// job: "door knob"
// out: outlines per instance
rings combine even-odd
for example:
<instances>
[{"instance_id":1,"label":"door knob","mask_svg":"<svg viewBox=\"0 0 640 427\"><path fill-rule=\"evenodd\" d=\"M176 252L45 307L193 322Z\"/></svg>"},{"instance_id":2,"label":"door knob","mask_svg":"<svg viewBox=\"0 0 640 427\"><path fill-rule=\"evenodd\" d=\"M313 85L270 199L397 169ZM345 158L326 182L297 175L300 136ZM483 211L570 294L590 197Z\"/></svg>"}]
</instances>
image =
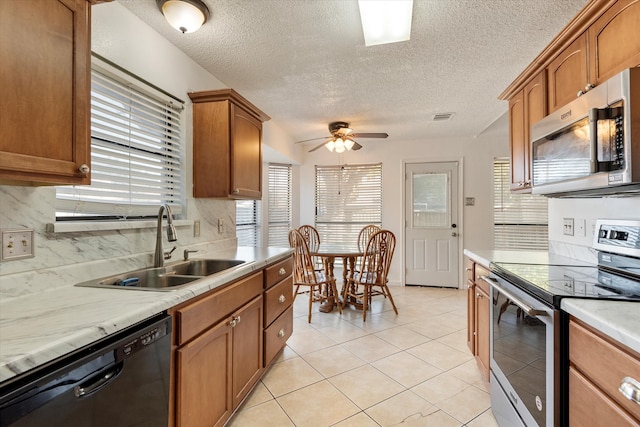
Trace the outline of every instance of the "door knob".
<instances>
[{"instance_id":1,"label":"door knob","mask_svg":"<svg viewBox=\"0 0 640 427\"><path fill-rule=\"evenodd\" d=\"M452 232L451 235L452 237L456 237L458 235L457 232Z\"/></svg>"}]
</instances>

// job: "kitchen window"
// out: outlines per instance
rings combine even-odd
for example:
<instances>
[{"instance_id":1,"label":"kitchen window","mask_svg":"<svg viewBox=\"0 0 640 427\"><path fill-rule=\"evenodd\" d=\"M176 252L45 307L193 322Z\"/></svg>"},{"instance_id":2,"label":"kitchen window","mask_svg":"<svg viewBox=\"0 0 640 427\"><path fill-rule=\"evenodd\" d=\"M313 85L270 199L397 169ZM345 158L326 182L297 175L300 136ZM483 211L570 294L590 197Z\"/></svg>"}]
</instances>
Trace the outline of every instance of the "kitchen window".
<instances>
[{"instance_id":1,"label":"kitchen window","mask_svg":"<svg viewBox=\"0 0 640 427\"><path fill-rule=\"evenodd\" d=\"M382 163L376 164L325 166L316 166L315 171L315 226L319 233L321 242L333 243L356 242L360 231L366 224L382 225Z\"/></svg>"},{"instance_id":2,"label":"kitchen window","mask_svg":"<svg viewBox=\"0 0 640 427\"><path fill-rule=\"evenodd\" d=\"M236 234L238 245L243 246L261 246L260 220L261 216L261 202L257 200L236 200Z\"/></svg>"},{"instance_id":3,"label":"kitchen window","mask_svg":"<svg viewBox=\"0 0 640 427\"><path fill-rule=\"evenodd\" d=\"M509 160L505 158L496 158L494 162L494 250L548 250L548 203L545 197L536 195L511 193L510 188L510 177Z\"/></svg>"},{"instance_id":4,"label":"kitchen window","mask_svg":"<svg viewBox=\"0 0 640 427\"><path fill-rule=\"evenodd\" d=\"M268 169L268 246L289 247L288 238L288 233L292 226L292 166L280 164L269 164Z\"/></svg>"},{"instance_id":5,"label":"kitchen window","mask_svg":"<svg viewBox=\"0 0 640 427\"><path fill-rule=\"evenodd\" d=\"M125 219L156 217L160 204L169 204L175 216L181 215L184 203L183 194L182 163L183 151L182 144L181 117L183 102L100 58L93 55L91 77L91 186L60 186L56 188L56 220Z\"/></svg>"}]
</instances>

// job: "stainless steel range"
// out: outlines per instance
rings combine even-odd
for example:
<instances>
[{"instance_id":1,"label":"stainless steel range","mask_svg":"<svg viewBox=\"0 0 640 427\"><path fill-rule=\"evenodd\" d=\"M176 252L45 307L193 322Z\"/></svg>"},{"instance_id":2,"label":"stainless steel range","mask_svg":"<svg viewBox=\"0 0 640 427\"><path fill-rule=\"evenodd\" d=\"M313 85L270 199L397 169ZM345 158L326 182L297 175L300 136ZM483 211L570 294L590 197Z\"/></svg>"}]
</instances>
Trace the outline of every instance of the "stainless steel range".
<instances>
[{"instance_id":1,"label":"stainless steel range","mask_svg":"<svg viewBox=\"0 0 640 427\"><path fill-rule=\"evenodd\" d=\"M567 390L564 368L567 355L565 314L560 311L560 303L563 298L601 298L640 302L640 220L597 220L593 246L598 252L598 266L569 259L552 264L521 264L496 262L491 264L491 277L486 280L491 284L493 305L491 324L491 394L493 412L500 426L560 426L566 424L567 415L561 408L566 408Z\"/></svg>"}]
</instances>

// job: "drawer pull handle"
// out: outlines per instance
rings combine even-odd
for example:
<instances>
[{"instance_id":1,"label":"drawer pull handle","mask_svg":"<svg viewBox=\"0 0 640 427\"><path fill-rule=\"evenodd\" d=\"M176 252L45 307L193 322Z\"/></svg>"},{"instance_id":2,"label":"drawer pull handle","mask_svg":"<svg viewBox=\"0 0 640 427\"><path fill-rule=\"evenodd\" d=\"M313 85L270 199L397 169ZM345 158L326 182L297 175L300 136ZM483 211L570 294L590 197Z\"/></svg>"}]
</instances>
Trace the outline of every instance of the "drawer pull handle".
<instances>
[{"instance_id":1,"label":"drawer pull handle","mask_svg":"<svg viewBox=\"0 0 640 427\"><path fill-rule=\"evenodd\" d=\"M625 377L622 381L619 387L619 391L628 399L635 403L640 405L640 382L639 382L633 378L629 377Z\"/></svg>"},{"instance_id":2,"label":"drawer pull handle","mask_svg":"<svg viewBox=\"0 0 640 427\"><path fill-rule=\"evenodd\" d=\"M280 303L284 303L286 301L286 297L282 294L281 294L278 299L279 304Z\"/></svg>"},{"instance_id":3,"label":"drawer pull handle","mask_svg":"<svg viewBox=\"0 0 640 427\"><path fill-rule=\"evenodd\" d=\"M237 326L238 322L239 324L241 320L241 316L239 316L232 318L232 319L229 323L230 326L233 327Z\"/></svg>"},{"instance_id":4,"label":"drawer pull handle","mask_svg":"<svg viewBox=\"0 0 640 427\"><path fill-rule=\"evenodd\" d=\"M281 338L285 336L285 332L284 329L280 329L282 330L279 330L278 335L279 338Z\"/></svg>"},{"instance_id":5,"label":"drawer pull handle","mask_svg":"<svg viewBox=\"0 0 640 427\"><path fill-rule=\"evenodd\" d=\"M286 274L286 269L284 268L280 268L278 272L280 276L282 276Z\"/></svg>"}]
</instances>

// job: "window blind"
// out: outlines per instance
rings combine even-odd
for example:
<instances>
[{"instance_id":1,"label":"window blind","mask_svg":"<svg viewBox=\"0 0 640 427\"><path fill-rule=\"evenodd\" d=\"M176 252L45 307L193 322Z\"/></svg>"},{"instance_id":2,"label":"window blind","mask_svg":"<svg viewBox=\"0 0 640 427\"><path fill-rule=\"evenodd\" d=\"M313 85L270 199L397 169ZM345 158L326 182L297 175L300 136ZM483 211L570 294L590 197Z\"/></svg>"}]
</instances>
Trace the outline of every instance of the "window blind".
<instances>
[{"instance_id":1,"label":"window blind","mask_svg":"<svg viewBox=\"0 0 640 427\"><path fill-rule=\"evenodd\" d=\"M318 231L322 243L326 242L335 244L348 243L356 244L359 232L366 224L382 225L382 163L363 165L316 166L315 171L316 192L315 197L316 210L315 219L315 226Z\"/></svg>"},{"instance_id":2,"label":"window blind","mask_svg":"<svg viewBox=\"0 0 640 427\"><path fill-rule=\"evenodd\" d=\"M243 246L261 246L260 229L261 202L256 200L236 200L236 236L238 241L238 245Z\"/></svg>"},{"instance_id":3,"label":"window blind","mask_svg":"<svg viewBox=\"0 0 640 427\"><path fill-rule=\"evenodd\" d=\"M525 250L548 250L548 204L546 198L538 195L511 193L510 188L510 178L509 159L494 159L494 249Z\"/></svg>"},{"instance_id":4,"label":"window blind","mask_svg":"<svg viewBox=\"0 0 640 427\"><path fill-rule=\"evenodd\" d=\"M133 78L125 79L121 77L124 73L111 73L107 64L95 64L91 67L91 186L61 186L56 189L56 209L58 217L111 216L121 218L136 216L156 216L160 204L170 204L174 214L181 214L183 205L182 178L181 104L165 96L143 82Z\"/></svg>"},{"instance_id":5,"label":"window blind","mask_svg":"<svg viewBox=\"0 0 640 427\"><path fill-rule=\"evenodd\" d=\"M292 226L292 189L291 185L292 173L292 169L291 165L269 164L268 169L268 246L289 247L288 238L288 233Z\"/></svg>"}]
</instances>

